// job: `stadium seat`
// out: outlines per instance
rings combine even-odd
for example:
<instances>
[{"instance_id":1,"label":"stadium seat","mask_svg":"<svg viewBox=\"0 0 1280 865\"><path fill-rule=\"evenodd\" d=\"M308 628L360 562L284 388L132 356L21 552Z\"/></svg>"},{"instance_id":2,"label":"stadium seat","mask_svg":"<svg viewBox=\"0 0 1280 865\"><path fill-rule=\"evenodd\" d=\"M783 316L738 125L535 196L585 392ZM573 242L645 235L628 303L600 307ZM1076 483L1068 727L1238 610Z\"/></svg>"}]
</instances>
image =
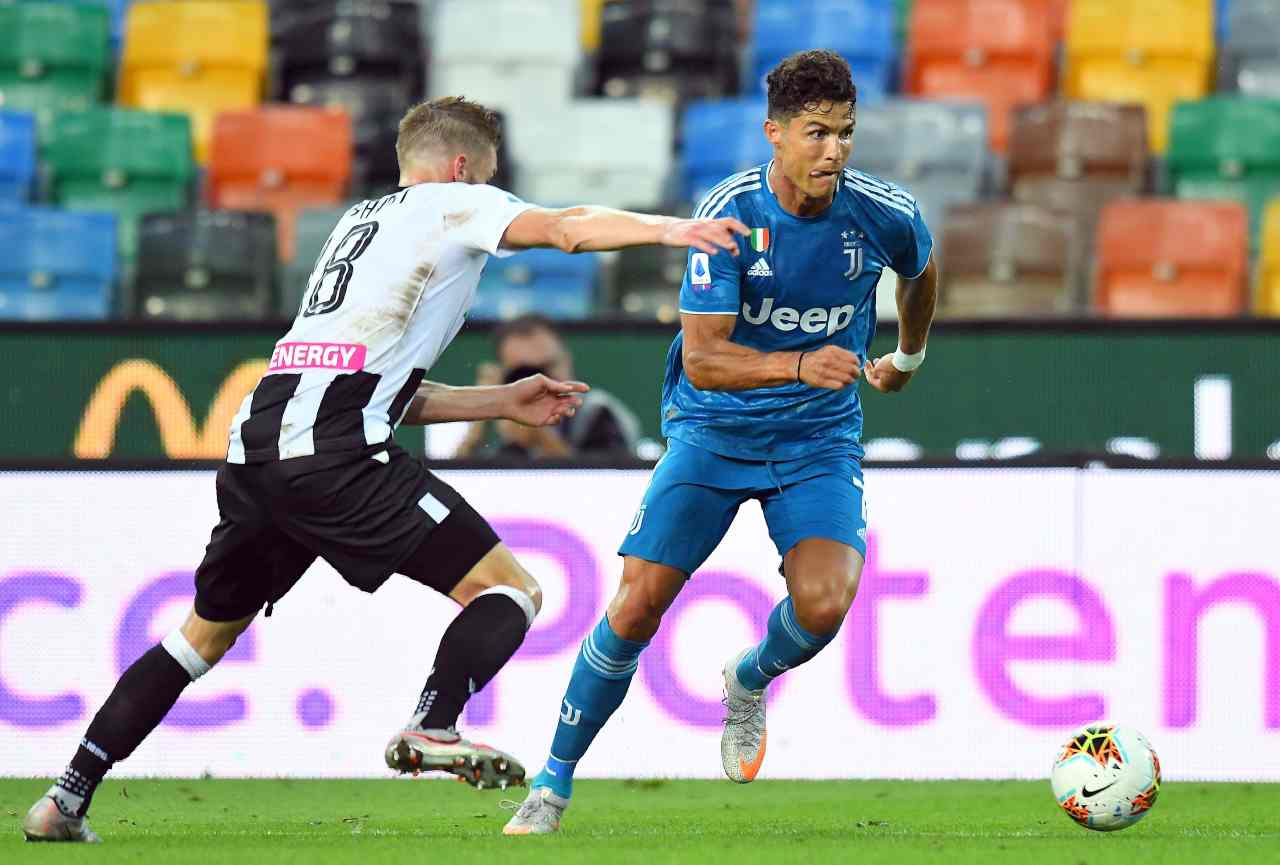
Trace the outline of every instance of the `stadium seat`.
<instances>
[{"instance_id":1,"label":"stadium seat","mask_svg":"<svg viewBox=\"0 0 1280 865\"><path fill-rule=\"evenodd\" d=\"M1004 152L1011 111L1019 105L1044 101L1052 92L1055 48L1051 10L1047 0L916 0L911 24L910 53L904 90L924 98L983 102L988 107L988 130L992 149Z\"/></svg>"},{"instance_id":2,"label":"stadium seat","mask_svg":"<svg viewBox=\"0 0 1280 865\"><path fill-rule=\"evenodd\" d=\"M985 184L987 153L986 109L981 105L903 100L891 100L859 111L850 162L853 167L903 186L914 196L926 221L939 228L949 206L980 199Z\"/></svg>"},{"instance_id":3,"label":"stadium seat","mask_svg":"<svg viewBox=\"0 0 1280 865\"><path fill-rule=\"evenodd\" d=\"M261 109L220 114L215 120L207 187L210 206L221 209L268 211L276 216L281 261L293 258L293 229L298 211L310 207L336 205L345 199L351 171L352 133L350 119L345 111L291 106L269 106Z\"/></svg>"},{"instance_id":4,"label":"stadium seat","mask_svg":"<svg viewBox=\"0 0 1280 865\"><path fill-rule=\"evenodd\" d=\"M34 115L30 113L0 110L0 202L23 202L30 199L36 171L36 127Z\"/></svg>"},{"instance_id":5,"label":"stadium seat","mask_svg":"<svg viewBox=\"0 0 1280 865\"><path fill-rule=\"evenodd\" d=\"M568 103L556 111L555 123L548 123L544 110L536 105L517 107L507 112L507 126L517 174L516 192L527 200L545 204L590 202L608 206L649 208L662 200L670 159L672 135L672 114L667 105L640 100L584 99Z\"/></svg>"},{"instance_id":6,"label":"stadium seat","mask_svg":"<svg viewBox=\"0 0 1280 865\"><path fill-rule=\"evenodd\" d=\"M432 94L463 94L488 106L509 110L532 104L558 105L571 97L580 60L578 14L578 0L543 0L535 4L524 0L491 0L482 4L471 0L437 0L431 31L431 60L429 76Z\"/></svg>"},{"instance_id":7,"label":"stadium seat","mask_svg":"<svg viewBox=\"0 0 1280 865\"><path fill-rule=\"evenodd\" d=\"M595 52L600 48L602 33L602 11L607 0L580 0L580 41L583 52L590 54Z\"/></svg>"},{"instance_id":8,"label":"stadium seat","mask_svg":"<svg viewBox=\"0 0 1280 865\"><path fill-rule=\"evenodd\" d=\"M1234 0L1230 7L1231 25L1220 55L1218 89L1225 91L1237 91L1250 96L1280 97L1280 0Z\"/></svg>"},{"instance_id":9,"label":"stadium seat","mask_svg":"<svg viewBox=\"0 0 1280 865\"><path fill-rule=\"evenodd\" d=\"M213 119L219 112L254 107L261 101L268 51L268 8L262 0L186 0L182 2L151 1L132 4L128 12L118 92L119 104L151 110L182 111L191 115L198 162L207 162Z\"/></svg>"},{"instance_id":10,"label":"stadium seat","mask_svg":"<svg viewBox=\"0 0 1280 865\"><path fill-rule=\"evenodd\" d=\"M1074 271L1081 263L1078 234L1074 223L1059 212L1036 205L998 202L988 202L950 208L942 228L941 254L944 278L939 292L938 311L939 317L1022 317L1070 314L1079 309L1078 279Z\"/></svg>"},{"instance_id":11,"label":"stadium seat","mask_svg":"<svg viewBox=\"0 0 1280 865\"><path fill-rule=\"evenodd\" d=\"M1280 200L1272 202L1266 213L1264 220L1262 249L1258 271L1258 280L1255 303L1255 309L1258 314L1274 317L1280 317Z\"/></svg>"},{"instance_id":12,"label":"stadium seat","mask_svg":"<svg viewBox=\"0 0 1280 865\"><path fill-rule=\"evenodd\" d=\"M628 316L673 321L678 319L679 293L686 265L686 251L667 247L646 246L628 248L620 251L617 257L613 290L617 308Z\"/></svg>"},{"instance_id":13,"label":"stadium seat","mask_svg":"<svg viewBox=\"0 0 1280 865\"><path fill-rule=\"evenodd\" d=\"M1185 199L1223 199L1239 201L1248 208L1251 219L1251 236L1256 238L1263 212L1271 199L1280 196L1280 100L1251 100L1223 96L1196 102L1180 103L1174 107L1167 165L1175 196Z\"/></svg>"},{"instance_id":14,"label":"stadium seat","mask_svg":"<svg viewBox=\"0 0 1280 865\"><path fill-rule=\"evenodd\" d=\"M280 269L279 314L285 318L292 318L297 314L311 274L324 245L334 227L351 205L345 204L337 207L311 208L299 212L295 226L295 243L293 259L283 263Z\"/></svg>"},{"instance_id":15,"label":"stadium seat","mask_svg":"<svg viewBox=\"0 0 1280 865\"><path fill-rule=\"evenodd\" d=\"M115 216L109 213L70 212L46 206L28 207L12 204L0 204L0 279L0 319L33 321L46 320L106 319L112 314L112 289L116 267Z\"/></svg>"},{"instance_id":16,"label":"stadium seat","mask_svg":"<svg viewBox=\"0 0 1280 865\"><path fill-rule=\"evenodd\" d=\"M1026 203L1037 204L1073 215L1085 258L1090 258L1099 214L1108 202L1141 194L1146 183L1147 137L1145 109L1139 105L1127 105L1057 101L1038 106L1023 107L1014 112L1008 159L1008 177L1013 199Z\"/></svg>"},{"instance_id":17,"label":"stadium seat","mask_svg":"<svg viewBox=\"0 0 1280 865\"><path fill-rule=\"evenodd\" d=\"M1110 203L1102 213L1098 231L1094 307L1100 313L1115 317L1228 317L1244 313L1248 302L1248 218L1244 206L1234 202L1193 202L1150 199L1132 199Z\"/></svg>"},{"instance_id":18,"label":"stadium seat","mask_svg":"<svg viewBox=\"0 0 1280 865\"><path fill-rule=\"evenodd\" d=\"M486 320L508 319L528 312L537 312L553 318L576 319L590 317L594 304L594 285L599 263L597 255L566 255L558 250L533 249L505 259L492 258L487 264L478 287L476 301L469 315L471 319Z\"/></svg>"},{"instance_id":19,"label":"stadium seat","mask_svg":"<svg viewBox=\"0 0 1280 865\"><path fill-rule=\"evenodd\" d=\"M405 94L401 110L421 98L423 90L425 49L420 28L420 11L417 3L407 0L289 0L272 6L271 28L273 72L279 83L279 92L287 94L300 84L317 80L339 79L362 80L390 87Z\"/></svg>"},{"instance_id":20,"label":"stadium seat","mask_svg":"<svg viewBox=\"0 0 1280 865\"><path fill-rule=\"evenodd\" d=\"M107 8L88 4L19 3L0 5L0 108L41 112L83 109L100 102L104 95L110 61L110 20Z\"/></svg>"},{"instance_id":21,"label":"stadium seat","mask_svg":"<svg viewBox=\"0 0 1280 865\"><path fill-rule=\"evenodd\" d=\"M256 320L275 314L273 287L276 243L273 218L270 214L223 211L189 211L175 214L154 214L144 217L140 232L140 255L134 290L135 313L139 318L193 321Z\"/></svg>"},{"instance_id":22,"label":"stadium seat","mask_svg":"<svg viewBox=\"0 0 1280 865\"><path fill-rule=\"evenodd\" d=\"M59 3L80 5L91 4L104 6L107 10L110 17L110 27L111 41L114 46L118 47L122 36L125 13L128 7L135 0L24 0L28 2Z\"/></svg>"},{"instance_id":23,"label":"stadium seat","mask_svg":"<svg viewBox=\"0 0 1280 865\"><path fill-rule=\"evenodd\" d=\"M135 258L138 221L144 213L185 209L189 205L195 173L190 123L187 116L101 107L79 112L55 114L42 141L40 151L47 173L51 200L75 210L107 210L116 213L121 256L126 273Z\"/></svg>"},{"instance_id":24,"label":"stadium seat","mask_svg":"<svg viewBox=\"0 0 1280 865\"><path fill-rule=\"evenodd\" d=\"M596 93L611 97L643 96L680 104L691 99L721 98L738 91L737 17L732 0L610 0L602 10L603 40L596 58Z\"/></svg>"},{"instance_id":25,"label":"stadium seat","mask_svg":"<svg viewBox=\"0 0 1280 865\"><path fill-rule=\"evenodd\" d=\"M1207 94L1212 76L1213 42L1213 10L1211 0L1072 0L1068 24L1066 95L1076 100L1143 104L1147 110L1150 148L1160 154L1167 148L1169 110L1176 101L1197 99Z\"/></svg>"},{"instance_id":26,"label":"stadium seat","mask_svg":"<svg viewBox=\"0 0 1280 865\"><path fill-rule=\"evenodd\" d=\"M747 92L764 93L766 75L779 61L796 52L813 49L829 49L840 53L850 64L861 105L877 101L892 89L894 73L898 62L897 43L894 38L896 13L893 0L757 0L751 47L751 83Z\"/></svg>"},{"instance_id":27,"label":"stadium seat","mask_svg":"<svg viewBox=\"0 0 1280 865\"><path fill-rule=\"evenodd\" d=\"M685 194L689 201L697 201L708 191L729 175L768 161L773 155L772 146L765 137L762 126L767 116L767 103L763 98L750 98L692 102L683 112L681 138L683 143L680 159Z\"/></svg>"},{"instance_id":28,"label":"stadium seat","mask_svg":"<svg viewBox=\"0 0 1280 865\"><path fill-rule=\"evenodd\" d=\"M348 78L322 78L294 84L287 95L294 104L346 110L351 119L354 150L352 156L352 188L356 191L371 193L397 184L399 173L395 147L400 119L407 108L417 100L396 81L352 77Z\"/></svg>"}]
</instances>

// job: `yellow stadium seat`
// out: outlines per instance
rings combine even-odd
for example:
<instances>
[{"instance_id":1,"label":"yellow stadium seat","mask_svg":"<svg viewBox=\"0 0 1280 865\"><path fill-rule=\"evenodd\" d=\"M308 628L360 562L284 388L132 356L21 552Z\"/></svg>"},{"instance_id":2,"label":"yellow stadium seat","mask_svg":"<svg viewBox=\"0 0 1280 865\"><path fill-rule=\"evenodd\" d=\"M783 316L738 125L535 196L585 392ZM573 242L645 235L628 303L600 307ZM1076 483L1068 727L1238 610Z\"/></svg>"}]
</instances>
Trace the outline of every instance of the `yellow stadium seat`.
<instances>
[{"instance_id":1,"label":"yellow stadium seat","mask_svg":"<svg viewBox=\"0 0 1280 865\"><path fill-rule=\"evenodd\" d=\"M1258 272L1258 282L1256 294L1255 310L1260 315L1280 317L1280 199L1275 199L1268 208L1264 220L1261 257Z\"/></svg>"},{"instance_id":2,"label":"yellow stadium seat","mask_svg":"<svg viewBox=\"0 0 1280 865\"><path fill-rule=\"evenodd\" d=\"M1148 110L1151 150L1163 154L1167 143L1170 109L1176 101L1200 99L1210 91L1214 50L1214 0L1072 0L1068 20L1066 92L1070 98L1089 101L1142 103Z\"/></svg>"},{"instance_id":3,"label":"yellow stadium seat","mask_svg":"<svg viewBox=\"0 0 1280 865\"><path fill-rule=\"evenodd\" d=\"M268 5L260 0L184 0L180 2L135 2L128 10L118 93L119 104L151 110L182 111L191 115L197 161L206 162L214 115L222 111L254 107L260 103L266 70L269 35Z\"/></svg>"},{"instance_id":4,"label":"yellow stadium seat","mask_svg":"<svg viewBox=\"0 0 1280 865\"><path fill-rule=\"evenodd\" d=\"M606 0L580 0L580 41L584 52L593 53L599 49L601 40L602 28L602 11Z\"/></svg>"}]
</instances>

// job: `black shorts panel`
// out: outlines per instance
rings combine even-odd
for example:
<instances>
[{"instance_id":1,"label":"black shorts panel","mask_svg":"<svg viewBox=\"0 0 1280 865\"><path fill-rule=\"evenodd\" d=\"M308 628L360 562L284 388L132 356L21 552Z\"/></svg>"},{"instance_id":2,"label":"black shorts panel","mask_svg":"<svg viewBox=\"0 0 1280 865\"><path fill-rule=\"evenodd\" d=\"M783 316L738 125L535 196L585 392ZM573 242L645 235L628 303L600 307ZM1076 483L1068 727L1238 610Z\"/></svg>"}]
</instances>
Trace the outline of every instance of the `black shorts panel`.
<instances>
[{"instance_id":1,"label":"black shorts panel","mask_svg":"<svg viewBox=\"0 0 1280 865\"><path fill-rule=\"evenodd\" d=\"M485 519L464 500L453 508L447 518L427 536L415 551L397 567L396 571L443 594L450 593L475 566L481 560L500 543L500 539Z\"/></svg>"},{"instance_id":2,"label":"black shorts panel","mask_svg":"<svg viewBox=\"0 0 1280 865\"><path fill-rule=\"evenodd\" d=\"M254 614L267 603L283 597L315 560L316 554L281 531L272 521L269 513L244 485L238 484L225 464L219 469L216 483L220 520L213 530L205 555L195 574L196 591L195 610L204 619L217 622L234 621Z\"/></svg>"},{"instance_id":3,"label":"black shorts panel","mask_svg":"<svg viewBox=\"0 0 1280 865\"><path fill-rule=\"evenodd\" d=\"M428 537L454 514L475 516L458 525L471 525L470 535L475 535L474 519L493 532L454 489L430 473L421 461L394 445L364 453L321 455L253 465L224 465L218 472L218 497L221 517L197 574L197 613L218 622L243 617L284 596L318 555L326 560L353 586L372 593L421 548ZM450 561L433 576L429 585L446 582L457 563ZM421 556L414 567L416 575L424 574Z\"/></svg>"}]
</instances>

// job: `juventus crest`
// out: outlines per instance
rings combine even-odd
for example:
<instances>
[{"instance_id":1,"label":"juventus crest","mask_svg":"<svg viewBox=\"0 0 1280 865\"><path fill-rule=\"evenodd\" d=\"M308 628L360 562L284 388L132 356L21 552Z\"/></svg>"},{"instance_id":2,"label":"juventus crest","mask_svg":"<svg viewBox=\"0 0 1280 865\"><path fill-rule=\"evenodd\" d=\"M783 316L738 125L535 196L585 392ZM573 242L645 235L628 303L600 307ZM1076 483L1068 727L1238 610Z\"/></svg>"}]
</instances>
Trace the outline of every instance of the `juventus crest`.
<instances>
[{"instance_id":1,"label":"juventus crest","mask_svg":"<svg viewBox=\"0 0 1280 865\"><path fill-rule=\"evenodd\" d=\"M845 278L849 280L855 280L863 272L864 252L861 243L864 233L856 231L842 231L843 254L849 257L849 267L844 274Z\"/></svg>"}]
</instances>

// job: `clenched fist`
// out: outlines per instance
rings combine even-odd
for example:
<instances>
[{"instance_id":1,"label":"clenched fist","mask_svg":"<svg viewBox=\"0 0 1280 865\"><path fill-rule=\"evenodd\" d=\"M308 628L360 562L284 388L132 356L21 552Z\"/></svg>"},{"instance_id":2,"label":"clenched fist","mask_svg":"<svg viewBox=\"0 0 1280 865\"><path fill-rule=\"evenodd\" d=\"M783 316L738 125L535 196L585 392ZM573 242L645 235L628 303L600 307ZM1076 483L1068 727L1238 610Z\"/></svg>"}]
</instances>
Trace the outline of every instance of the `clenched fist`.
<instances>
[{"instance_id":1,"label":"clenched fist","mask_svg":"<svg viewBox=\"0 0 1280 865\"><path fill-rule=\"evenodd\" d=\"M817 350L804 353L799 362L798 378L802 382L814 387L836 390L842 389L856 381L861 376L861 364L857 355L847 350L834 345L827 345Z\"/></svg>"}]
</instances>

